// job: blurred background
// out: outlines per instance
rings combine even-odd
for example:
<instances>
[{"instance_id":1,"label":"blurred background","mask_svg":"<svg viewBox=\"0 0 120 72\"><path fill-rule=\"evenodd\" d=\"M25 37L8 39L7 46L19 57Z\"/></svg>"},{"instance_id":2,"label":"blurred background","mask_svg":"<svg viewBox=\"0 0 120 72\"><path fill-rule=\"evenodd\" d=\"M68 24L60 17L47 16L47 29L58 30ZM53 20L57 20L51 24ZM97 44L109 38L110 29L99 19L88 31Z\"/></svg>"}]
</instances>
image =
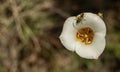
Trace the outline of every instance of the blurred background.
<instances>
[{"instance_id":1,"label":"blurred background","mask_svg":"<svg viewBox=\"0 0 120 72\"><path fill-rule=\"evenodd\" d=\"M120 19L120 0L0 0L0 72L120 72ZM58 38L62 30L63 24L67 17L71 16L75 16L83 12L91 12L95 13L102 12L104 17L103 18L106 24L107 30L107 34L106 39L107 43L106 48L102 55L100 56L98 60L90 60L84 59L80 57L75 53L69 51L63 47Z\"/></svg>"}]
</instances>

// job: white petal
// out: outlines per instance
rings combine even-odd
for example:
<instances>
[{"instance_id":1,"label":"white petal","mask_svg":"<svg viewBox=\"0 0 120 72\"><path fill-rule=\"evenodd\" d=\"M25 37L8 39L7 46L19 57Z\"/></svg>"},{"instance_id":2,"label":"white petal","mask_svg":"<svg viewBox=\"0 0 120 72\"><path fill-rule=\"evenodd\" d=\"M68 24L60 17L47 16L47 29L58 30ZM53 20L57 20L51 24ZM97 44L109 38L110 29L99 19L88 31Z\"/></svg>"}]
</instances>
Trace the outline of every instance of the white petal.
<instances>
[{"instance_id":1,"label":"white petal","mask_svg":"<svg viewBox=\"0 0 120 72\"><path fill-rule=\"evenodd\" d=\"M66 48L71 51L74 51L75 46L74 48L74 44L76 41L76 30L73 26L73 24L74 24L76 20L74 19L77 17L70 17L65 21L62 32L60 36L60 40L64 46Z\"/></svg>"},{"instance_id":2,"label":"white petal","mask_svg":"<svg viewBox=\"0 0 120 72\"><path fill-rule=\"evenodd\" d=\"M105 25L104 21L98 16L96 14L90 13L84 13L84 16L81 22L77 24L76 23L76 17L70 17L65 21L62 32L60 36L60 40L64 46L66 48L71 51L75 51L78 55L84 58L91 59L97 59L101 54L104 50L106 42L105 41L106 28ZM81 43L76 40L76 34L78 30L78 29L83 28L85 27L91 27L89 28L93 29L95 35L92 43L93 44L87 45Z\"/></svg>"},{"instance_id":3,"label":"white petal","mask_svg":"<svg viewBox=\"0 0 120 72\"><path fill-rule=\"evenodd\" d=\"M91 46L95 52L96 52L98 57L101 55L105 48L106 43L105 39L106 38L98 34L95 34L95 36L92 44L91 45Z\"/></svg>"},{"instance_id":4,"label":"white petal","mask_svg":"<svg viewBox=\"0 0 120 72\"><path fill-rule=\"evenodd\" d=\"M84 13L84 17L82 21L82 22L79 23L78 26L79 24L78 28L89 27L93 29L95 33L98 33L102 35L103 36L107 35L106 34L106 27L104 22L98 15L91 13Z\"/></svg>"},{"instance_id":5,"label":"white petal","mask_svg":"<svg viewBox=\"0 0 120 72\"><path fill-rule=\"evenodd\" d=\"M76 46L75 50L76 48L76 53L80 56L84 58L91 59L98 59L98 58L104 50L106 42L105 44L105 38L98 35L96 35L94 39L92 44L88 45L81 44L78 42L77 41Z\"/></svg>"}]
</instances>

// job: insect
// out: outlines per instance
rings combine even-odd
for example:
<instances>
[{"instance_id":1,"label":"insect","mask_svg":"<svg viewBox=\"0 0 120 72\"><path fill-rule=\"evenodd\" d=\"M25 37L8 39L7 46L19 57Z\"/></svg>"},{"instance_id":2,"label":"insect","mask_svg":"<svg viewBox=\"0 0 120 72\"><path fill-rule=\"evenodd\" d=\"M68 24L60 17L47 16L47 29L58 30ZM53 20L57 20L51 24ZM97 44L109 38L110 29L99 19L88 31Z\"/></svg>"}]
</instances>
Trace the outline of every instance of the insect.
<instances>
[{"instance_id":1,"label":"insect","mask_svg":"<svg viewBox=\"0 0 120 72\"><path fill-rule=\"evenodd\" d=\"M83 12L82 14L78 15L76 19L76 23L77 23L81 22L82 18L83 20L84 14Z\"/></svg>"},{"instance_id":2,"label":"insect","mask_svg":"<svg viewBox=\"0 0 120 72\"><path fill-rule=\"evenodd\" d=\"M96 14L101 18L103 18L103 13L98 12L100 13Z\"/></svg>"},{"instance_id":3,"label":"insect","mask_svg":"<svg viewBox=\"0 0 120 72\"><path fill-rule=\"evenodd\" d=\"M81 13L81 14L77 16L75 20L76 20L76 23L73 23L73 27L77 27L77 26L81 21L81 24L82 24L81 20L82 22L82 20L84 16L84 13Z\"/></svg>"}]
</instances>

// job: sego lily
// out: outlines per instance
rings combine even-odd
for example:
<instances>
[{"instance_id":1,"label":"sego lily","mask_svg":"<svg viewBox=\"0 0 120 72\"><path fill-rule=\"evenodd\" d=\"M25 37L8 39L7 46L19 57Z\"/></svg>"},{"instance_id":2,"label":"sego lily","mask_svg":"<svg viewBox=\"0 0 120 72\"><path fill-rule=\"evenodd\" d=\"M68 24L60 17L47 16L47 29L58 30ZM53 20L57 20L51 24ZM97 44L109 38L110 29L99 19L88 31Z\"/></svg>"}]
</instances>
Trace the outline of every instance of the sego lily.
<instances>
[{"instance_id":1,"label":"sego lily","mask_svg":"<svg viewBox=\"0 0 120 72\"><path fill-rule=\"evenodd\" d=\"M70 17L65 21L62 32L59 38L60 38L61 43L62 43L65 48L71 51L75 51L78 55L84 58L91 59L98 59L98 58L102 53L104 50L106 43L105 39L106 31L106 27L104 22L99 15L91 13L83 13L77 16Z\"/></svg>"}]
</instances>

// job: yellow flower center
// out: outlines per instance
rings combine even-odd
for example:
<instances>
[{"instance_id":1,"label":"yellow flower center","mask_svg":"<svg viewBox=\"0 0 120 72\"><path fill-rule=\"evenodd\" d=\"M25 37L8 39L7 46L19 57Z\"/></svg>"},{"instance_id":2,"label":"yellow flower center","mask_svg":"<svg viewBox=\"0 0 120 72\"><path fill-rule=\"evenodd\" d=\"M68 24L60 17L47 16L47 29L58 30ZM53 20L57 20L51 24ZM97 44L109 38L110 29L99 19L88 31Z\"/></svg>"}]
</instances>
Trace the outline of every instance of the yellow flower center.
<instances>
[{"instance_id":1,"label":"yellow flower center","mask_svg":"<svg viewBox=\"0 0 120 72\"><path fill-rule=\"evenodd\" d=\"M86 45L88 45L92 43L93 42L94 34L93 30L91 28L87 27L79 29L76 35L77 40L85 44Z\"/></svg>"}]
</instances>

